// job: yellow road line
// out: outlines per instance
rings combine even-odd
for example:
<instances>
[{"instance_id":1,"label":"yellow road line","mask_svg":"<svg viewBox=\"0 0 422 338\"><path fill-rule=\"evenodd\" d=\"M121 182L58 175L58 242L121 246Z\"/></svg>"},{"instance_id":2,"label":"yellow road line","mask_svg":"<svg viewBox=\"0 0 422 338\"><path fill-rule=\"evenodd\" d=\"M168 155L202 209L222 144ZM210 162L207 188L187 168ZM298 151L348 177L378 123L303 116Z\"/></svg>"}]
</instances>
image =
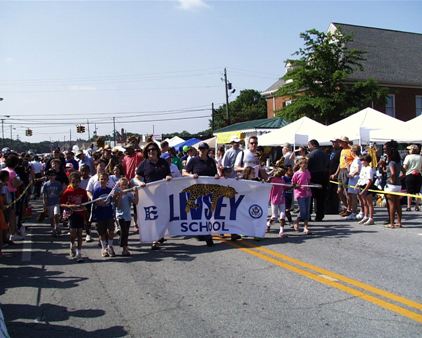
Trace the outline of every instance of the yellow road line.
<instances>
[{"instance_id":1,"label":"yellow road line","mask_svg":"<svg viewBox=\"0 0 422 338\"><path fill-rule=\"evenodd\" d=\"M394 301L415 309L422 311L422 304L411 300L406 298L384 290L375 287L365 283L325 269L299 260L285 255L273 250L266 248L254 245L245 241L242 241L242 245L243 244L265 253L284 260L306 268L327 276L344 282L354 286Z\"/></svg>"},{"instance_id":2,"label":"yellow road line","mask_svg":"<svg viewBox=\"0 0 422 338\"><path fill-rule=\"evenodd\" d=\"M326 277L312 273L281 261L254 250L259 248L247 248L237 243L226 241L225 243L237 248L243 252L247 253L270 263L311 279L325 285L335 288L376 305L387 310L391 311L420 323L422 323L422 315L388 302L342 284L336 281L328 279ZM242 242L243 245L246 242Z\"/></svg>"}]
</instances>

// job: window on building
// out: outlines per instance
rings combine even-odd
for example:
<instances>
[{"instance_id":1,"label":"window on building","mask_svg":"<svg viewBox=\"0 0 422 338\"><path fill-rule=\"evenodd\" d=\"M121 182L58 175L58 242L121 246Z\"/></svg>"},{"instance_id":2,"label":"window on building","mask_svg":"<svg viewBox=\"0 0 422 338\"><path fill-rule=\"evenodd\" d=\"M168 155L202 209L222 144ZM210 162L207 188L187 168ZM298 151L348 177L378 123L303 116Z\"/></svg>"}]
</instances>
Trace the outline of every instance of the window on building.
<instances>
[{"instance_id":1,"label":"window on building","mask_svg":"<svg viewBox=\"0 0 422 338\"><path fill-rule=\"evenodd\" d=\"M416 96L416 116L422 115L422 96Z\"/></svg>"},{"instance_id":2,"label":"window on building","mask_svg":"<svg viewBox=\"0 0 422 338\"><path fill-rule=\"evenodd\" d=\"M386 100L385 113L390 116L395 117L395 95L391 94L389 95L387 95Z\"/></svg>"}]
</instances>

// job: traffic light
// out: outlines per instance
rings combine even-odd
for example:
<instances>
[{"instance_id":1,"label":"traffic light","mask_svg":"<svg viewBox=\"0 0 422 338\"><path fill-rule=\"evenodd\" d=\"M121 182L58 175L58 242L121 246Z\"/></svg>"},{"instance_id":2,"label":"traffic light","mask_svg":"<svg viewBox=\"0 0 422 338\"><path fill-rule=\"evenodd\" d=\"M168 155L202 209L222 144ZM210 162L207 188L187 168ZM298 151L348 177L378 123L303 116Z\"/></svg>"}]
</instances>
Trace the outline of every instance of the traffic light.
<instances>
[{"instance_id":1,"label":"traffic light","mask_svg":"<svg viewBox=\"0 0 422 338\"><path fill-rule=\"evenodd\" d=\"M81 128L78 124L76 127L77 134L78 133L80 133Z\"/></svg>"},{"instance_id":2,"label":"traffic light","mask_svg":"<svg viewBox=\"0 0 422 338\"><path fill-rule=\"evenodd\" d=\"M79 132L84 133L85 133L85 126L81 125L83 126L80 126L80 130L82 130Z\"/></svg>"},{"instance_id":3,"label":"traffic light","mask_svg":"<svg viewBox=\"0 0 422 338\"><path fill-rule=\"evenodd\" d=\"M76 127L77 133L85 133L85 126L81 125L77 125Z\"/></svg>"},{"instance_id":4,"label":"traffic light","mask_svg":"<svg viewBox=\"0 0 422 338\"><path fill-rule=\"evenodd\" d=\"M32 136L32 130L30 129L26 129L25 131L25 135L28 136Z\"/></svg>"}]
</instances>

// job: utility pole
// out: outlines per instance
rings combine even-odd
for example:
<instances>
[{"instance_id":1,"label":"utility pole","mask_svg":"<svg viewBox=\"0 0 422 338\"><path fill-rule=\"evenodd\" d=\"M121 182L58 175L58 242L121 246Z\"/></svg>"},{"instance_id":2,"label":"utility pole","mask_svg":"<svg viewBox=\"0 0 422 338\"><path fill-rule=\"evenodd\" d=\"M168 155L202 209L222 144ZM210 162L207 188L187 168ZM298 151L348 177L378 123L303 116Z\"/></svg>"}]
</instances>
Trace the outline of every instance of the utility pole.
<instances>
[{"instance_id":1,"label":"utility pole","mask_svg":"<svg viewBox=\"0 0 422 338\"><path fill-rule=\"evenodd\" d=\"M88 137L88 141L89 141L91 137L90 138L90 133L89 120L87 120L87 125Z\"/></svg>"},{"instance_id":2,"label":"utility pole","mask_svg":"<svg viewBox=\"0 0 422 338\"><path fill-rule=\"evenodd\" d=\"M70 133L69 136L69 151L71 149L72 145L71 146L72 138L72 133L70 128L69 133Z\"/></svg>"},{"instance_id":3,"label":"utility pole","mask_svg":"<svg viewBox=\"0 0 422 338\"><path fill-rule=\"evenodd\" d=\"M116 145L116 134L115 121L115 117L113 117L113 136L114 148Z\"/></svg>"},{"instance_id":4,"label":"utility pole","mask_svg":"<svg viewBox=\"0 0 422 338\"><path fill-rule=\"evenodd\" d=\"M212 117L211 126L212 131L214 131L214 126L215 128L214 124L215 120L214 122L214 104L212 101L211 108L211 112L212 116L210 117Z\"/></svg>"},{"instance_id":5,"label":"utility pole","mask_svg":"<svg viewBox=\"0 0 422 338\"><path fill-rule=\"evenodd\" d=\"M226 105L226 116L228 125L230 125L231 124L230 119L229 102L228 89L227 72L225 67L224 70L224 79L225 87Z\"/></svg>"}]
</instances>

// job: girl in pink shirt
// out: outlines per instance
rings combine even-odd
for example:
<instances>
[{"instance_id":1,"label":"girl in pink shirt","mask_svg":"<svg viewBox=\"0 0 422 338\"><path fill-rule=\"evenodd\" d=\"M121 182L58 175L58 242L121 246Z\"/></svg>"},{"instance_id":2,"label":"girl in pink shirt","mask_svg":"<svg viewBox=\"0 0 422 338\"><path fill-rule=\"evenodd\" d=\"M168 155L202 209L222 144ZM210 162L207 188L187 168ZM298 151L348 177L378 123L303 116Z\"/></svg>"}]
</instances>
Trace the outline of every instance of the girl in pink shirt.
<instances>
[{"instance_id":1,"label":"girl in pink shirt","mask_svg":"<svg viewBox=\"0 0 422 338\"><path fill-rule=\"evenodd\" d=\"M284 234L285 216L286 218L285 210L286 212L284 192L286 188L285 186L277 185L273 185L269 197L271 206L271 210L272 214L267 224L267 232L269 232L271 226L279 216L280 227L279 234L280 238L288 237ZM283 177L285 173L285 168L277 168L274 172L274 176L269 179L269 182L272 183L285 184L285 181Z\"/></svg>"},{"instance_id":2,"label":"girl in pink shirt","mask_svg":"<svg viewBox=\"0 0 422 338\"><path fill-rule=\"evenodd\" d=\"M309 185L311 180L311 175L307 168L308 162L307 158L300 159L298 164L300 168L294 174L292 178L292 184L295 189L294 192L294 196L298 203L299 207L299 215L294 224L295 231L299 231L299 222L302 221L304 222L304 229L303 233L306 235L310 234L308 222L310 218L310 206L312 193L310 187L303 187L303 185Z\"/></svg>"}]
</instances>

